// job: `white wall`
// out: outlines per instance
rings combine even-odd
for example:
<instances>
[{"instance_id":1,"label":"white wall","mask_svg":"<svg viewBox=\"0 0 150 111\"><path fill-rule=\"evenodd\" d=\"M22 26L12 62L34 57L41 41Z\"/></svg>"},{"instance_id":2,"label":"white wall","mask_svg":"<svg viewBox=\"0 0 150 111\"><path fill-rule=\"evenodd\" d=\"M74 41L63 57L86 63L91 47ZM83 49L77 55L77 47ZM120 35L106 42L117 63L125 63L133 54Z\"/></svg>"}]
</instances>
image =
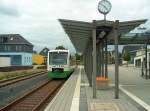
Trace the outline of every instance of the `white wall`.
<instances>
[{"instance_id":1,"label":"white wall","mask_svg":"<svg viewBox=\"0 0 150 111\"><path fill-rule=\"evenodd\" d=\"M134 67L135 65L135 61L139 59L141 59L141 61L142 63L145 57L145 55L140 55L142 56L138 56L134 58ZM147 52L147 68L149 69L150 56L150 52Z\"/></svg>"},{"instance_id":2,"label":"white wall","mask_svg":"<svg viewBox=\"0 0 150 111\"><path fill-rule=\"evenodd\" d=\"M22 56L22 65L26 66L31 65L32 65L32 54L30 53L23 53Z\"/></svg>"},{"instance_id":3,"label":"white wall","mask_svg":"<svg viewBox=\"0 0 150 111\"><path fill-rule=\"evenodd\" d=\"M11 65L11 58L9 57L0 57L0 67L6 67Z\"/></svg>"},{"instance_id":4,"label":"white wall","mask_svg":"<svg viewBox=\"0 0 150 111\"><path fill-rule=\"evenodd\" d=\"M11 55L9 56L14 55L21 55L22 59L21 57L22 61L22 66L28 66L32 65L32 53L20 52L6 52L4 53L0 52L0 55L6 56L4 55Z\"/></svg>"}]
</instances>

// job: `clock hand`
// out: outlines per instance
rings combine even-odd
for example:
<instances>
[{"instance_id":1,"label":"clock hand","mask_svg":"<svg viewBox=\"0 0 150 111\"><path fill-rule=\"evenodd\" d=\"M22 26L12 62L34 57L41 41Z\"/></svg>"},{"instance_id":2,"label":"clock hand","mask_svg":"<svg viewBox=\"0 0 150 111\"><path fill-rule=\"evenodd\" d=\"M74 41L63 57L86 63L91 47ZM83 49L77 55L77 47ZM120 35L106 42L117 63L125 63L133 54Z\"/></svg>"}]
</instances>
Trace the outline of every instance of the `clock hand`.
<instances>
[{"instance_id":1,"label":"clock hand","mask_svg":"<svg viewBox=\"0 0 150 111\"><path fill-rule=\"evenodd\" d=\"M108 9L105 5L101 4L107 11Z\"/></svg>"}]
</instances>

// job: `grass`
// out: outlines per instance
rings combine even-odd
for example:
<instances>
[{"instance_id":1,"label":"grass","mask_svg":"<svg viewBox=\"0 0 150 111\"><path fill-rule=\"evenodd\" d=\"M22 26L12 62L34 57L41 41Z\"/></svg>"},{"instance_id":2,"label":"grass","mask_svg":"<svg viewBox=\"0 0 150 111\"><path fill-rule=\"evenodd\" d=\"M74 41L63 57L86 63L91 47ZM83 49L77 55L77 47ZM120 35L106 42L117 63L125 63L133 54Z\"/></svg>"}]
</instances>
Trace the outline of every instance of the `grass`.
<instances>
[{"instance_id":1,"label":"grass","mask_svg":"<svg viewBox=\"0 0 150 111\"><path fill-rule=\"evenodd\" d=\"M33 69L28 69L30 70L22 70L18 71L6 72L0 72L0 80L9 79L10 78L22 76L27 75L25 76L32 75L32 73L37 73L35 72L43 71L43 69L35 69L37 70Z\"/></svg>"}]
</instances>

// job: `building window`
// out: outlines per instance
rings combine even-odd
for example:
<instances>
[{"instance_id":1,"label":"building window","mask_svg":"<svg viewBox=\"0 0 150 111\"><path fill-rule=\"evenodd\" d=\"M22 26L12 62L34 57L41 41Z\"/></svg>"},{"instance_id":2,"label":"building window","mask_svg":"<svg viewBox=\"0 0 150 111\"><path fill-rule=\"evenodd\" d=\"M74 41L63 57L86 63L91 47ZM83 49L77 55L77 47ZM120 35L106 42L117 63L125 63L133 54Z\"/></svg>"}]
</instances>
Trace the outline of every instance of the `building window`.
<instances>
[{"instance_id":1,"label":"building window","mask_svg":"<svg viewBox=\"0 0 150 111\"><path fill-rule=\"evenodd\" d=\"M18 47L18 51L22 51L22 46L20 44Z\"/></svg>"},{"instance_id":2,"label":"building window","mask_svg":"<svg viewBox=\"0 0 150 111\"><path fill-rule=\"evenodd\" d=\"M3 40L1 36L0 39L0 43L3 43Z\"/></svg>"},{"instance_id":3,"label":"building window","mask_svg":"<svg viewBox=\"0 0 150 111\"><path fill-rule=\"evenodd\" d=\"M26 56L25 58L25 64L26 62Z\"/></svg>"},{"instance_id":4,"label":"building window","mask_svg":"<svg viewBox=\"0 0 150 111\"><path fill-rule=\"evenodd\" d=\"M7 47L8 46L4 45L4 51L7 51Z\"/></svg>"},{"instance_id":5,"label":"building window","mask_svg":"<svg viewBox=\"0 0 150 111\"><path fill-rule=\"evenodd\" d=\"M7 50L10 51L10 46L7 46Z\"/></svg>"},{"instance_id":6,"label":"building window","mask_svg":"<svg viewBox=\"0 0 150 111\"><path fill-rule=\"evenodd\" d=\"M9 40L8 39L7 37L0 37L0 43L5 43Z\"/></svg>"},{"instance_id":7,"label":"building window","mask_svg":"<svg viewBox=\"0 0 150 111\"><path fill-rule=\"evenodd\" d=\"M16 51L18 51L18 46L16 44Z\"/></svg>"},{"instance_id":8,"label":"building window","mask_svg":"<svg viewBox=\"0 0 150 111\"><path fill-rule=\"evenodd\" d=\"M5 43L9 40L8 39L7 37L3 37L3 43Z\"/></svg>"}]
</instances>

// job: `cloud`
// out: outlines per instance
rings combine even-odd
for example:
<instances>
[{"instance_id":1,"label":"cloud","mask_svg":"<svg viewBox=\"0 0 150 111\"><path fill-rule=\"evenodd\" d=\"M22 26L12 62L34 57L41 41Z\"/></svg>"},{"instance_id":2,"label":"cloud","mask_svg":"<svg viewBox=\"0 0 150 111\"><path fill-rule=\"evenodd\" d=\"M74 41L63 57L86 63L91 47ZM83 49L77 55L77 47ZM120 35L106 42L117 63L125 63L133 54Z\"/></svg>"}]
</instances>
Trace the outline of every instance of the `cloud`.
<instances>
[{"instance_id":1,"label":"cloud","mask_svg":"<svg viewBox=\"0 0 150 111\"><path fill-rule=\"evenodd\" d=\"M41 49L45 47L54 48L58 45L64 45L65 47L74 51L74 49L68 37L63 30L63 29L58 21L59 18L66 19L70 19L84 21L90 21L90 22L94 19L99 20L103 19L103 15L98 12L97 7L99 0L0 0L0 18L1 16L0 23L0 29L1 33L18 33L20 34L32 43L34 44L36 50L40 51ZM107 19L109 20L113 20L117 19L121 21L139 19L149 19L150 17L150 1L148 0L109 0L112 4L112 8L111 12L107 15ZM150 28L150 21L146 22L146 27ZM11 17L14 16L16 17Z\"/></svg>"},{"instance_id":2,"label":"cloud","mask_svg":"<svg viewBox=\"0 0 150 111\"><path fill-rule=\"evenodd\" d=\"M17 8L18 7L14 7L16 6L12 4L8 4L6 3L2 0L0 2L0 14L4 15L13 16L19 16L20 14Z\"/></svg>"}]
</instances>

